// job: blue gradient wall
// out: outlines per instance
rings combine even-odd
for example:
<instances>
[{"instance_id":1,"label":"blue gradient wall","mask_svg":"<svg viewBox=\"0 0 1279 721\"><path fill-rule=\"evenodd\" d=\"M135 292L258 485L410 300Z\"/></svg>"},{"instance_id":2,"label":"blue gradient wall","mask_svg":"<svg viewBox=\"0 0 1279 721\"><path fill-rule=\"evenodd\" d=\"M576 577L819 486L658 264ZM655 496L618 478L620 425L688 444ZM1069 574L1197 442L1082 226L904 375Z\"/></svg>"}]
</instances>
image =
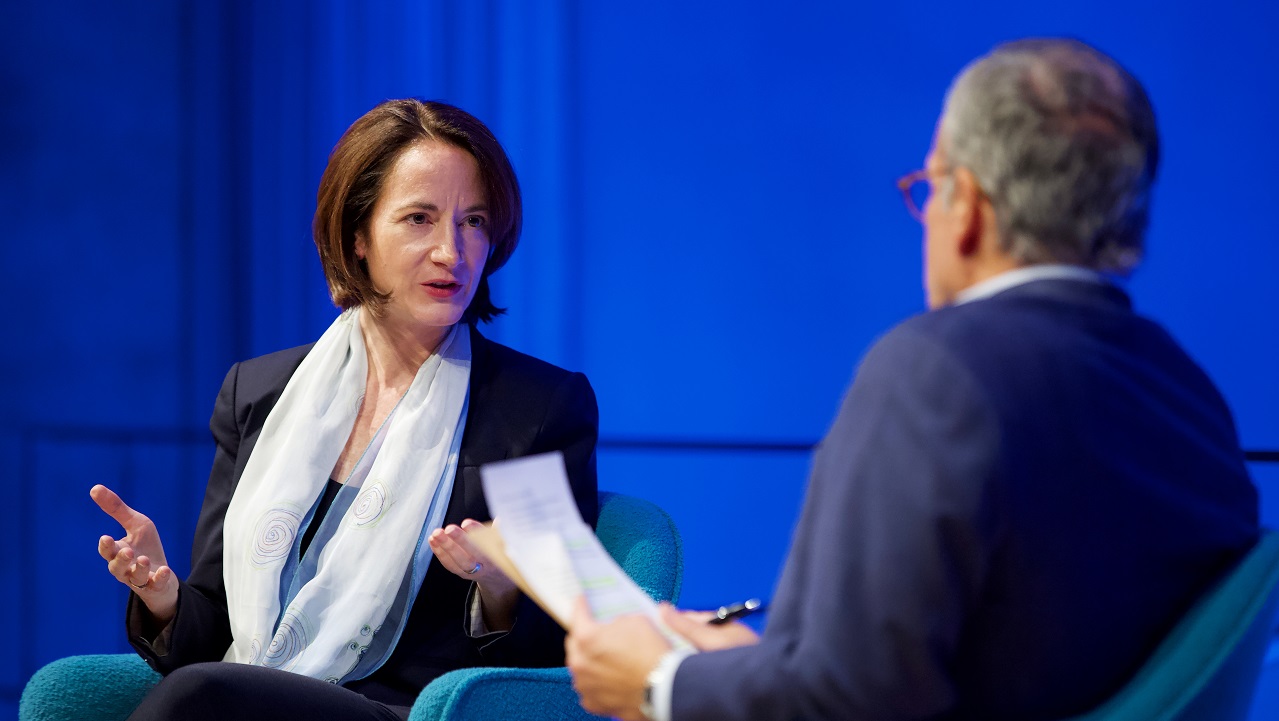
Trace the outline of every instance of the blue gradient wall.
<instances>
[{"instance_id":1,"label":"blue gradient wall","mask_svg":"<svg viewBox=\"0 0 1279 721\"><path fill-rule=\"evenodd\" d=\"M333 319L308 229L326 153L346 126L381 98L415 95L454 101L488 121L509 149L526 191L527 221L521 248L495 279L495 297L511 311L486 332L505 343L589 374L601 400L601 487L649 497L670 510L684 533L688 558L684 603L703 607L771 592L802 496L809 457L803 451L732 447L808 443L820 437L863 350L896 321L921 310L919 229L901 205L892 181L921 165L947 83L964 63L1002 40L1033 34L1074 34L1114 53L1147 84L1159 114L1166 147L1146 265L1130 283L1137 305L1170 328L1222 385L1249 448L1279 448L1277 247L1271 221L1279 157L1271 126L1279 111L1279 50L1271 40L1279 15L1267 2L1205 8L1201 3L1080 2L1043 8L1002 0L960 12L943 3L695 3L655 0L638 7L589 2L433 1L110 4L73 0L0 8L0 210L7 221L8 341L0 346L0 453L8 460L12 553L0 554L0 632L14 650L0 656L0 712L38 665L72 653L125 651L121 620L125 592L105 574L93 548L98 535L116 531L87 498L93 482L110 484L160 524L172 562L182 571L212 449L204 426L223 373L235 360L311 340ZM1269 523L1279 523L1279 468L1255 468ZM728 449L683 449L651 442L722 442ZM1266 677L1262 696L1279 704L1279 678Z\"/></svg>"}]
</instances>

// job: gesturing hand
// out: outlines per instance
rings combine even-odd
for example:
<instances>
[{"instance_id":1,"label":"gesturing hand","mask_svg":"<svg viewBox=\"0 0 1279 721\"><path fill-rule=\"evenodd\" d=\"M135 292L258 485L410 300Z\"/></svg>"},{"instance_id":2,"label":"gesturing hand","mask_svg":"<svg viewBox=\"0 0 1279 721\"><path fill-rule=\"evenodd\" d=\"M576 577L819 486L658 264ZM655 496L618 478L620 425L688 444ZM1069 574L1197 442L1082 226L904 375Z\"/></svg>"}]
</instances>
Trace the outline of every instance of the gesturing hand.
<instances>
[{"instance_id":1,"label":"gesturing hand","mask_svg":"<svg viewBox=\"0 0 1279 721\"><path fill-rule=\"evenodd\" d=\"M518 586L495 565L491 563L483 553L468 537L468 532L483 525L472 519L465 519L460 526L451 524L443 528L432 531L427 540L435 556L448 571L464 579L476 582L480 594L482 611L485 624L491 631L508 630L513 626L515 606L519 596Z\"/></svg>"},{"instance_id":2,"label":"gesturing hand","mask_svg":"<svg viewBox=\"0 0 1279 721\"><path fill-rule=\"evenodd\" d=\"M99 539L98 552L108 563L108 571L120 582L128 585L139 597L161 625L167 624L175 616L179 584L172 570L168 567L160 538L153 522L146 516L132 509L114 492L102 485L95 485L90 492L90 496L98 506L120 524L125 532L124 538L117 540L106 534Z\"/></svg>"}]
</instances>

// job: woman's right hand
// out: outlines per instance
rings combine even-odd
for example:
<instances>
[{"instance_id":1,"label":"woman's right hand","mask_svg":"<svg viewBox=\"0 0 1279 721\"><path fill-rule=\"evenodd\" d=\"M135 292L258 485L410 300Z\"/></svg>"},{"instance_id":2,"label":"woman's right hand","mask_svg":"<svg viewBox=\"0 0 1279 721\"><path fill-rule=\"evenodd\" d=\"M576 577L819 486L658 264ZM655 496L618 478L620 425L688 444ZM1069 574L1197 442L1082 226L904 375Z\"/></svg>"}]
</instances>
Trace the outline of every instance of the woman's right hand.
<instances>
[{"instance_id":1,"label":"woman's right hand","mask_svg":"<svg viewBox=\"0 0 1279 721\"><path fill-rule=\"evenodd\" d=\"M125 529L125 536L117 541L106 534L99 539L98 548L100 554L108 563L108 570L117 580L129 586L149 610L161 627L168 624L176 614L179 583L173 572L167 565L162 545L154 523L147 517L126 505L116 493L100 484L94 486L89 493L100 508L118 522Z\"/></svg>"}]
</instances>

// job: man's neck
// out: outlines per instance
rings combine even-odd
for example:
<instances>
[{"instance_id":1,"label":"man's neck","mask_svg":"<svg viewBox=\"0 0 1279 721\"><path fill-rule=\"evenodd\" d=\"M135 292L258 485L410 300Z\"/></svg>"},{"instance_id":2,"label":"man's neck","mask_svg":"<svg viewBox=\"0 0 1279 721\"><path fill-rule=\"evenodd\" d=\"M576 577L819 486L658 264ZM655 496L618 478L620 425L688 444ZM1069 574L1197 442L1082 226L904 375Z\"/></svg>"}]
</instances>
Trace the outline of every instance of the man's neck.
<instances>
[{"instance_id":1,"label":"man's neck","mask_svg":"<svg viewBox=\"0 0 1279 721\"><path fill-rule=\"evenodd\" d=\"M1097 271L1080 266L1063 264L1039 264L1015 266L999 272L986 275L983 279L970 285L956 294L952 305L958 305L992 296L1014 287L1038 280L1070 280L1101 283L1106 282L1105 278Z\"/></svg>"}]
</instances>

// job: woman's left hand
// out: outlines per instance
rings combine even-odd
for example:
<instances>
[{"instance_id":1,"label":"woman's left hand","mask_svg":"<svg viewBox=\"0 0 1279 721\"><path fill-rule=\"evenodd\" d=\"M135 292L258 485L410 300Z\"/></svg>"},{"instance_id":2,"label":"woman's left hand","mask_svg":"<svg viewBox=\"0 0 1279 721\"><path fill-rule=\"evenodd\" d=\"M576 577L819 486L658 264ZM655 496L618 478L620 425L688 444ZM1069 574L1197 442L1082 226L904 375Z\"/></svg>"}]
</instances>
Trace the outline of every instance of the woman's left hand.
<instances>
[{"instance_id":1,"label":"woman's left hand","mask_svg":"<svg viewBox=\"0 0 1279 721\"><path fill-rule=\"evenodd\" d=\"M452 524L433 531L427 540L435 556L448 571L464 579L477 582L485 624L492 631L509 630L514 624L515 606L519 596L518 587L469 540L467 532L483 525L477 521L468 518L459 525Z\"/></svg>"}]
</instances>

